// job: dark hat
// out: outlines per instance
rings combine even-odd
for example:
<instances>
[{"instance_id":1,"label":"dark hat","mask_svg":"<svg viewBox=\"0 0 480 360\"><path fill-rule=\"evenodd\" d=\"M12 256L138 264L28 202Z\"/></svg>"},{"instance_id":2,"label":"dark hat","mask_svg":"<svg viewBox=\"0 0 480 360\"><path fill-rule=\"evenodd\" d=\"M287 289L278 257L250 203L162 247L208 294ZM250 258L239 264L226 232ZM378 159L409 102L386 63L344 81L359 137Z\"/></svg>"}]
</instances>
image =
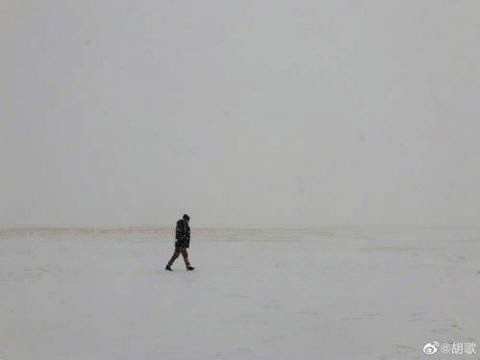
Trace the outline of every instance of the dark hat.
<instances>
[{"instance_id":1,"label":"dark hat","mask_svg":"<svg viewBox=\"0 0 480 360\"><path fill-rule=\"evenodd\" d=\"M183 219L188 220L190 220L190 218L188 214L184 214L183 217Z\"/></svg>"}]
</instances>

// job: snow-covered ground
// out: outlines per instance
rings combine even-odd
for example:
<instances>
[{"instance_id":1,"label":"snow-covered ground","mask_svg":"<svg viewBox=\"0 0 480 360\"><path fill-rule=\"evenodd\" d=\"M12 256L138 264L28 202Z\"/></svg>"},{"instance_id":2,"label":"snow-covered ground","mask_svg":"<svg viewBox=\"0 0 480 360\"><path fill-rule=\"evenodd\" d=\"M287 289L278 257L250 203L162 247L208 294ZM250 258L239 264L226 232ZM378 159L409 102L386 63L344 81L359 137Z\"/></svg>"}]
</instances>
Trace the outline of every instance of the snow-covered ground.
<instances>
[{"instance_id":1,"label":"snow-covered ground","mask_svg":"<svg viewBox=\"0 0 480 360\"><path fill-rule=\"evenodd\" d=\"M181 257L176 261L172 274L162 270L173 249L173 229L143 229L90 231L84 230L3 230L0 234L0 360L130 359L180 360L241 359L289 360L296 359L350 359L361 360L384 359L425 359L422 349L426 342L476 342L478 355L456 355L458 359L478 359L480 350L480 262L480 229L412 229L236 230L196 229L193 224L192 233L191 262L198 270L186 273ZM451 359L453 355L437 354L439 358Z\"/></svg>"}]
</instances>

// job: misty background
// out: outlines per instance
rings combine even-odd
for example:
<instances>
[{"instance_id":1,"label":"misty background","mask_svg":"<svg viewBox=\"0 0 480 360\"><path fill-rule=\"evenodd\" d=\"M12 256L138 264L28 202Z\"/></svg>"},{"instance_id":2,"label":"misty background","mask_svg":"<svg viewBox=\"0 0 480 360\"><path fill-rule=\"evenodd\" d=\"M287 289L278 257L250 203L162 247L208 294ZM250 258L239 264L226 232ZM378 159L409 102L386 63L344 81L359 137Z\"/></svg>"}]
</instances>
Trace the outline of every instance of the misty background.
<instances>
[{"instance_id":1,"label":"misty background","mask_svg":"<svg viewBox=\"0 0 480 360\"><path fill-rule=\"evenodd\" d=\"M480 218L479 166L480 64L480 2L463 0L406 0L224 1L107 0L57 1L24 1L0 0L0 200L0 226L41 225L58 226L172 225L184 211L192 216L192 226L313 226L399 224L422 225L478 225Z\"/></svg>"}]
</instances>

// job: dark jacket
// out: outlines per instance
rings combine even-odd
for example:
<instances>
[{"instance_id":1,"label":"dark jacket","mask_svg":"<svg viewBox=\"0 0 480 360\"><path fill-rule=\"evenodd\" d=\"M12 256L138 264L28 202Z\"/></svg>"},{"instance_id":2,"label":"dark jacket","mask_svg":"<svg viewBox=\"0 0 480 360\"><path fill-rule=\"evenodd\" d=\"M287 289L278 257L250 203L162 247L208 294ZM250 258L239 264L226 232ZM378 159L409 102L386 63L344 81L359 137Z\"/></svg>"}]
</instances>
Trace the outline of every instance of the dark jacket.
<instances>
[{"instance_id":1,"label":"dark jacket","mask_svg":"<svg viewBox=\"0 0 480 360\"><path fill-rule=\"evenodd\" d=\"M188 248L190 244L190 228L188 224L184 219L181 219L177 221L176 228L176 239L175 246Z\"/></svg>"}]
</instances>

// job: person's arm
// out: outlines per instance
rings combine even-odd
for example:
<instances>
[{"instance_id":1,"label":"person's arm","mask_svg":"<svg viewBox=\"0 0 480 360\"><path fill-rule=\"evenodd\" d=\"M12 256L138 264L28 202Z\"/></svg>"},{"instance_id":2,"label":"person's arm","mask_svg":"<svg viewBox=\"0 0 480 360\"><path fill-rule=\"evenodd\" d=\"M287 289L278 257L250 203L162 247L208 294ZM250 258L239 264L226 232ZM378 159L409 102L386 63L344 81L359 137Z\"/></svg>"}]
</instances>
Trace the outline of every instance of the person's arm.
<instances>
[{"instance_id":1,"label":"person's arm","mask_svg":"<svg viewBox=\"0 0 480 360\"><path fill-rule=\"evenodd\" d=\"M176 238L180 240L184 240L186 237L186 231L185 222L182 220L181 220L177 222L176 231Z\"/></svg>"}]
</instances>

